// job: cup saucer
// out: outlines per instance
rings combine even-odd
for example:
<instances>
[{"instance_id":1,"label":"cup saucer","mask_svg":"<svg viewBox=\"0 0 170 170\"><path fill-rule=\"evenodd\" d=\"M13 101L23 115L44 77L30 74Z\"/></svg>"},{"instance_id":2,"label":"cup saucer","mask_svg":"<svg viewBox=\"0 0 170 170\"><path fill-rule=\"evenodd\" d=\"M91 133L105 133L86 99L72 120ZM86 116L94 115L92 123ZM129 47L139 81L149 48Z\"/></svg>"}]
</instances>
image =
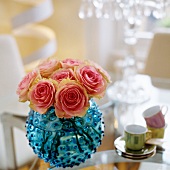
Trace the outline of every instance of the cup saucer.
<instances>
[{"instance_id":1,"label":"cup saucer","mask_svg":"<svg viewBox=\"0 0 170 170\"><path fill-rule=\"evenodd\" d=\"M156 151L157 150L155 150L149 154L140 156L132 155L125 154L120 151L121 150L116 149L116 153L120 156L126 158L134 160L141 160L149 158L155 155Z\"/></svg>"},{"instance_id":2,"label":"cup saucer","mask_svg":"<svg viewBox=\"0 0 170 170\"><path fill-rule=\"evenodd\" d=\"M122 152L120 153L129 157L132 156L132 157L134 156L139 158L146 157L152 155L155 151L156 153L156 146L154 145L149 144L145 144L144 148L140 150L136 150L138 151L127 149L125 146L125 141L123 136L121 136L117 138L114 142L114 143L116 150Z\"/></svg>"}]
</instances>

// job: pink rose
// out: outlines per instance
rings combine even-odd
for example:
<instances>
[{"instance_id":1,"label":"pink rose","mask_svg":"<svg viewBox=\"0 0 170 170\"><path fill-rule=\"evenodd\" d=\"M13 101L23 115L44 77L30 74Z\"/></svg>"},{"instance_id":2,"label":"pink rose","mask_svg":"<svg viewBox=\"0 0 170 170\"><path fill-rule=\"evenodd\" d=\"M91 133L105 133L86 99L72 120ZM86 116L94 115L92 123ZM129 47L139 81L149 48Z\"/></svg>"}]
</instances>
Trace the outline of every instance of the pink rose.
<instances>
[{"instance_id":1,"label":"pink rose","mask_svg":"<svg viewBox=\"0 0 170 170\"><path fill-rule=\"evenodd\" d=\"M54 85L51 80L42 79L30 89L29 94L28 93L30 100L30 107L34 110L42 114L46 113L47 109L51 107L54 103L55 92L56 90Z\"/></svg>"},{"instance_id":2,"label":"pink rose","mask_svg":"<svg viewBox=\"0 0 170 170\"><path fill-rule=\"evenodd\" d=\"M83 62L77 59L66 59L62 61L61 60L61 64L63 68L72 68L76 66L80 66L78 65L83 64Z\"/></svg>"},{"instance_id":3,"label":"pink rose","mask_svg":"<svg viewBox=\"0 0 170 170\"><path fill-rule=\"evenodd\" d=\"M102 75L106 80L109 84L110 83L112 82L111 79L110 75L99 65L98 64L93 62L93 61L88 60L87 62L91 65L95 67Z\"/></svg>"},{"instance_id":4,"label":"pink rose","mask_svg":"<svg viewBox=\"0 0 170 170\"><path fill-rule=\"evenodd\" d=\"M49 58L47 59L42 61L38 66L38 67L40 71L40 73L43 77L48 78L53 72L61 67L61 65L59 61L53 58Z\"/></svg>"},{"instance_id":5,"label":"pink rose","mask_svg":"<svg viewBox=\"0 0 170 170\"><path fill-rule=\"evenodd\" d=\"M69 78L71 80L75 80L75 76L73 70L71 69L67 69L63 68L61 69L60 69L54 72L50 77L52 79L56 80L58 82L63 81L61 80L65 79Z\"/></svg>"},{"instance_id":6,"label":"pink rose","mask_svg":"<svg viewBox=\"0 0 170 170\"><path fill-rule=\"evenodd\" d=\"M95 97L99 98L103 97L107 86L107 82L105 78L102 75L95 67L88 65L83 65L85 66L81 66L76 69L76 74L77 78L80 82L86 89L88 94L92 97Z\"/></svg>"},{"instance_id":7,"label":"pink rose","mask_svg":"<svg viewBox=\"0 0 170 170\"><path fill-rule=\"evenodd\" d=\"M55 111L56 115L60 118L70 118L76 116L81 117L85 115L88 108L89 107L88 96L85 89L75 81L74 80L70 80L66 79L68 80L64 80L59 84L59 88L55 96Z\"/></svg>"},{"instance_id":8,"label":"pink rose","mask_svg":"<svg viewBox=\"0 0 170 170\"><path fill-rule=\"evenodd\" d=\"M38 71L39 70L33 70L33 71L28 73L22 80L19 84L17 89L17 93L19 96L19 100L20 102L24 102L28 100L29 100L28 95L29 88L30 88L32 84L35 79L41 79L41 77Z\"/></svg>"}]
</instances>

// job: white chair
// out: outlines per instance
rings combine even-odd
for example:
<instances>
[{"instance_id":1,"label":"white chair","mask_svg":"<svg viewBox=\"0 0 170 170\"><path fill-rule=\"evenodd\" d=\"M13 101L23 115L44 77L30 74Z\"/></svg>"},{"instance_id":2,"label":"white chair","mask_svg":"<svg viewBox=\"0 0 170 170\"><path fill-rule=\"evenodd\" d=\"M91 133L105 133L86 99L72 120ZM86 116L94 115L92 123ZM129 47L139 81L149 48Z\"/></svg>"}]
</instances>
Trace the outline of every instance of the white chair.
<instances>
[{"instance_id":1,"label":"white chair","mask_svg":"<svg viewBox=\"0 0 170 170\"><path fill-rule=\"evenodd\" d=\"M157 87L162 88L170 88L170 32L165 31L167 32L159 31L161 32L156 32L154 35L150 48L146 62L145 69L144 73L150 76L151 76L152 84Z\"/></svg>"},{"instance_id":2,"label":"white chair","mask_svg":"<svg viewBox=\"0 0 170 170\"><path fill-rule=\"evenodd\" d=\"M16 167L22 165L33 158L33 153L31 149L28 145L28 143L24 132L23 132L13 127L18 127L19 129L24 130L25 120L27 115L29 111L27 104L23 104L18 102L18 97L16 94L17 85L24 75L25 74L24 69L22 62L15 40L12 36L8 35L0 35L0 75L1 79L0 82L0 116L1 120L0 125L0 169L16 169ZM15 114L19 116L13 116L12 114Z\"/></svg>"}]
</instances>

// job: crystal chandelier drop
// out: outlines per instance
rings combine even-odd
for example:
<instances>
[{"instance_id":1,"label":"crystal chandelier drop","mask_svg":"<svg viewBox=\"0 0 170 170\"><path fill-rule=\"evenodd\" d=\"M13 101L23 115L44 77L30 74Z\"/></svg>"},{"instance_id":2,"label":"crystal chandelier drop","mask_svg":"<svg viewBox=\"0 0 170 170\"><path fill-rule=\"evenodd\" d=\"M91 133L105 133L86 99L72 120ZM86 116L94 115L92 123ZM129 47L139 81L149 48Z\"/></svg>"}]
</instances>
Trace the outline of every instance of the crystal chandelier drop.
<instances>
[{"instance_id":1,"label":"crystal chandelier drop","mask_svg":"<svg viewBox=\"0 0 170 170\"><path fill-rule=\"evenodd\" d=\"M127 14L128 10L132 9L133 7L133 12L135 11L137 15L142 16L150 16L151 12L152 12L154 17L157 19L159 19L165 17L167 9L170 4L170 0L82 0L82 1L79 12L79 16L81 19L85 19L93 17L100 18L104 18L114 20L121 20Z\"/></svg>"}]
</instances>

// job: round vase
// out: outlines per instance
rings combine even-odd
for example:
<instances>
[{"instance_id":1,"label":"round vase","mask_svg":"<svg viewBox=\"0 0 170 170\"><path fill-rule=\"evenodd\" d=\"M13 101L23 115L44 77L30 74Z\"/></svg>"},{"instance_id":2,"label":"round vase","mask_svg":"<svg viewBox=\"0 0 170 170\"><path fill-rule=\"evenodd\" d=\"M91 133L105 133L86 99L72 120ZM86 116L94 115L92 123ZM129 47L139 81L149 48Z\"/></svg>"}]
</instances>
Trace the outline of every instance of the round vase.
<instances>
[{"instance_id":1,"label":"round vase","mask_svg":"<svg viewBox=\"0 0 170 170\"><path fill-rule=\"evenodd\" d=\"M45 114L41 114L33 110L30 110L29 115L26 122L27 139L29 140L29 144L32 148L35 154L37 154L39 158L44 160L45 162L49 162L50 166L61 167L65 168L68 167L78 166L80 163L85 162L86 159L90 158L92 153L95 153L98 146L100 146L102 139L104 135L104 124L102 114L98 107L96 103L91 98L90 102L90 106L86 113L84 117L63 118L59 118L56 116L54 107L51 107Z\"/></svg>"}]
</instances>

